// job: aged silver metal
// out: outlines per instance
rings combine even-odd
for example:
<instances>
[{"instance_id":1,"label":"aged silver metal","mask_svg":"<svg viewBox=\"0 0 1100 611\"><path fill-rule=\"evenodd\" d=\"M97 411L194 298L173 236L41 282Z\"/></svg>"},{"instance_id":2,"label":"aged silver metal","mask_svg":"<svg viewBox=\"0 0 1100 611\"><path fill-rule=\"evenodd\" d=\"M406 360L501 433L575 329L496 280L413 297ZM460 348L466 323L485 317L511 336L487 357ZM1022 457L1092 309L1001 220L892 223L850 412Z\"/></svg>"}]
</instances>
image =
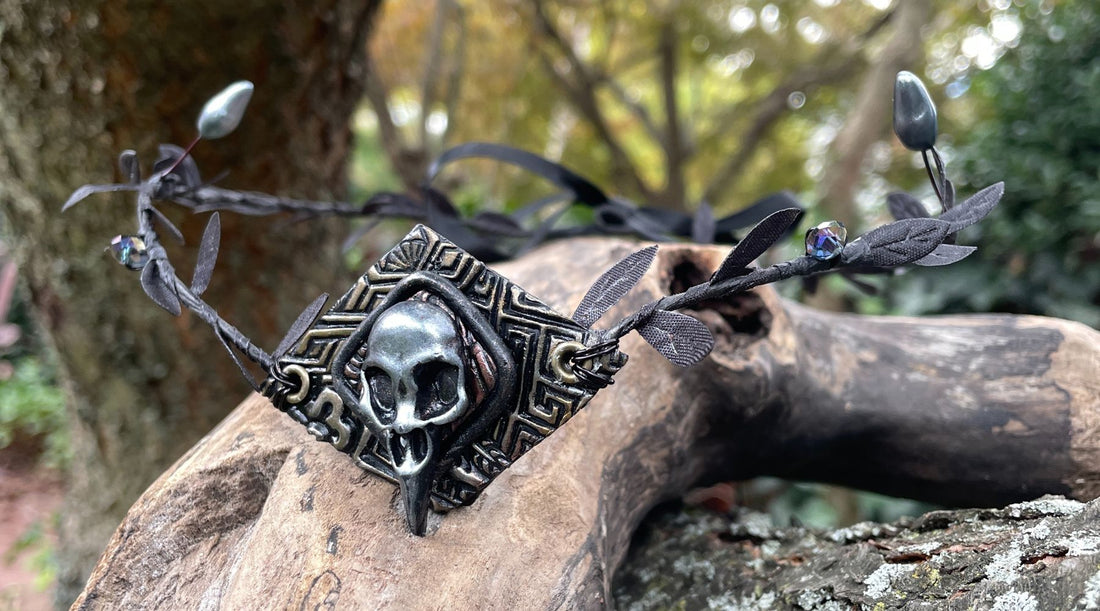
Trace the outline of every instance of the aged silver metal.
<instances>
[{"instance_id":1,"label":"aged silver metal","mask_svg":"<svg viewBox=\"0 0 1100 611\"><path fill-rule=\"evenodd\" d=\"M442 512L471 503L496 476L583 408L600 387L565 381L554 361L599 341L597 333L558 313L429 228L418 226L377 263L277 361L276 372L263 383L262 391L278 407L326 442L351 455L359 466L399 485L409 531L425 535L427 510ZM585 363L610 377L625 364L626 355L611 349Z\"/></svg>"},{"instance_id":2,"label":"aged silver metal","mask_svg":"<svg viewBox=\"0 0 1100 611\"><path fill-rule=\"evenodd\" d=\"M359 402L353 411L363 419L370 432L381 440L388 453L400 486L409 522L413 526L426 512L433 470L426 468L437 456L449 431L448 425L465 415L469 407L466 389L466 367L462 357L463 348L453 316L438 306L422 301L403 301L385 310L375 323L367 340L367 353L361 369Z\"/></svg>"}]
</instances>

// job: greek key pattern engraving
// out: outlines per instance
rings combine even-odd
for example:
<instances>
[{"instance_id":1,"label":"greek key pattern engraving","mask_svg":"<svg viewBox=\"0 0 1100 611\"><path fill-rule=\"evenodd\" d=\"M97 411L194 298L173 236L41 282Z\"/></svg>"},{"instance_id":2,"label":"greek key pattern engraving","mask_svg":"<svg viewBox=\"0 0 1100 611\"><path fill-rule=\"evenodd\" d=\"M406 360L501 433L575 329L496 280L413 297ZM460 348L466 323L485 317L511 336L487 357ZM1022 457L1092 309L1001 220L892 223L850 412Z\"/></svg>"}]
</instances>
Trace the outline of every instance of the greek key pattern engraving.
<instances>
[{"instance_id":1,"label":"greek key pattern engraving","mask_svg":"<svg viewBox=\"0 0 1100 611\"><path fill-rule=\"evenodd\" d=\"M432 507L439 512L470 503L497 475L583 408L594 394L579 386L561 383L550 366L550 351L563 342L584 342L587 330L560 314L449 241L424 226L417 226L363 275L315 324L279 364L283 372L290 368L308 376L308 392L302 393L270 377L261 389L276 407L305 426L315 437L352 456L360 467L395 482L388 454L332 388L331 363L347 339L397 283L413 272L428 271L447 279L469 299L502 339L515 360L518 386L503 417L463 451L449 472L437 476L432 491ZM625 363L626 356L616 352L605 356L605 364L613 373Z\"/></svg>"}]
</instances>

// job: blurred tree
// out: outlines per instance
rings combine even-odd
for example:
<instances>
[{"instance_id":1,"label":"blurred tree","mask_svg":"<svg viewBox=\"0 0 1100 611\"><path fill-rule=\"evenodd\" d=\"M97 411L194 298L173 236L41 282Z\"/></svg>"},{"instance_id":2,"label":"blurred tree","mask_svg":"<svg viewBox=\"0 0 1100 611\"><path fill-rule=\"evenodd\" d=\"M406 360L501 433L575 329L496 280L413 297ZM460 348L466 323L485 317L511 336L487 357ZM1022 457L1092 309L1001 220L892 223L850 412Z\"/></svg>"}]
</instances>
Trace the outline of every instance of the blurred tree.
<instances>
[{"instance_id":1,"label":"blurred tree","mask_svg":"<svg viewBox=\"0 0 1100 611\"><path fill-rule=\"evenodd\" d=\"M372 42L379 65L370 78L371 106L378 118L378 130L398 174L408 183L418 181L427 159L443 145L469 140L497 140L532 150L581 168L592 178L636 199L685 210L701 199L720 205L732 200L742 204L765 191L807 186L803 171L775 177L758 171L774 165L796 166L805 149L796 145L790 153L768 136L779 130L789 139L805 136L808 123L795 121L779 126L817 90L849 80L867 64L862 48L876 37L893 15L863 4L760 2L665 3L661 2L494 2L463 6L452 0L439 0L440 9L432 13L431 5L391 4L382 21L386 26ZM427 40L420 52L408 49L407 40ZM459 17L441 26L445 13Z\"/></svg>"},{"instance_id":2,"label":"blurred tree","mask_svg":"<svg viewBox=\"0 0 1100 611\"><path fill-rule=\"evenodd\" d=\"M0 0L0 210L41 324L55 349L66 390L73 458L61 530L59 603L65 604L80 590L90 566L129 505L149 482L215 424L248 388L204 323L190 316L173 319L147 301L133 275L101 253L113 234L134 230L133 203L129 198L96 198L62 217L58 210L75 186L112 179L114 156L124 148L137 148L149 172L157 141L187 142L194 134L194 119L205 99L235 79L255 80L258 89L242 128L229 138L200 146L195 156L209 173L232 168L234 185L302 196L333 197L343 192L350 137L347 125L363 91L365 43L380 2L243 0L203 4L116 2L96 0ZM224 252L209 300L262 345L273 346L303 306L323 290L339 289L340 269L316 261L336 261L338 221L276 226L229 215L223 219ZM189 217L180 225L195 244L205 219Z\"/></svg>"},{"instance_id":3,"label":"blurred tree","mask_svg":"<svg viewBox=\"0 0 1100 611\"><path fill-rule=\"evenodd\" d=\"M1006 193L996 213L963 240L982 244L977 253L961 263L930 273L912 272L892 295L893 306L907 313L989 311L1041 314L1078 320L1100 328L1100 71L1100 12L1092 1L1067 1L1054 6L1032 2L1024 12L1023 34L1018 44L991 69L974 75L971 87L985 102L979 124L968 132L952 166L961 194L998 180L1006 181Z\"/></svg>"},{"instance_id":4,"label":"blurred tree","mask_svg":"<svg viewBox=\"0 0 1100 611\"><path fill-rule=\"evenodd\" d=\"M367 134L378 134L397 173L410 187L420 180L428 160L443 147L471 140L506 142L563 161L611 190L650 203L686 210L705 200L723 212L735 210L766 193L788 188L822 200L823 213L857 225L862 212L855 204L868 182L859 179L875 146L888 139L893 76L900 69L922 71L930 43L949 49L954 59L965 30L986 24L1000 9L959 2L934 7L931 0L840 2L834 1L724 0L702 3L626 0L596 3L577 0L542 0L532 3L501 0L479 3L439 0L435 3L393 3L386 8L372 46L377 65L368 80L372 115ZM486 172L510 201L530 199L534 180L494 169ZM903 149L886 147L891 164L874 163L878 171L900 166L919 179Z\"/></svg>"}]
</instances>

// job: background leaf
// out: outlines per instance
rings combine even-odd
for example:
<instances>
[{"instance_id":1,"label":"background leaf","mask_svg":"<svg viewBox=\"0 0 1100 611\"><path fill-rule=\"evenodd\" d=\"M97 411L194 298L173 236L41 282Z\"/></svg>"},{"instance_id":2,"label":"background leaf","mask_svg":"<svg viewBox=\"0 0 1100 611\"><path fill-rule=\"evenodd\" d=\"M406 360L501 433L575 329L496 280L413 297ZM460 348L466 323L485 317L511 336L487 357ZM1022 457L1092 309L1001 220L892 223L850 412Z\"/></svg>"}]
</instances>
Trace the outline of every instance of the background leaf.
<instances>
[{"instance_id":1,"label":"background leaf","mask_svg":"<svg viewBox=\"0 0 1100 611\"><path fill-rule=\"evenodd\" d=\"M887 195L887 206L893 217L898 220L910 218L923 218L929 216L927 209L924 206L916 197L904 192L894 192Z\"/></svg>"},{"instance_id":2,"label":"background leaf","mask_svg":"<svg viewBox=\"0 0 1100 611\"><path fill-rule=\"evenodd\" d=\"M716 223L712 208L706 201L701 202L693 218L691 235L693 241L697 243L708 244L713 243L716 229Z\"/></svg>"}]
</instances>

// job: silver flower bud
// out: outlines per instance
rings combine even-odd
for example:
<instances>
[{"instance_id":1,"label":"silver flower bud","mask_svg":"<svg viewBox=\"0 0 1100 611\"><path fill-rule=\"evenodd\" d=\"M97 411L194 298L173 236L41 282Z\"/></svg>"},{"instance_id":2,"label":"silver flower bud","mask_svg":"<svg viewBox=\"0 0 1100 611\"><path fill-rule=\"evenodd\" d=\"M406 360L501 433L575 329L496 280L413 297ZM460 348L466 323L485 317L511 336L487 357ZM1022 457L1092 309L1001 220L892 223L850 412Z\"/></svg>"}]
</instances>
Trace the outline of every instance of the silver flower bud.
<instances>
[{"instance_id":1,"label":"silver flower bud","mask_svg":"<svg viewBox=\"0 0 1100 611\"><path fill-rule=\"evenodd\" d=\"M197 122L199 134L204 139L216 139L226 136L236 129L241 120L252 95L254 87L253 83L243 79L230 85L214 96L205 104Z\"/></svg>"}]
</instances>

